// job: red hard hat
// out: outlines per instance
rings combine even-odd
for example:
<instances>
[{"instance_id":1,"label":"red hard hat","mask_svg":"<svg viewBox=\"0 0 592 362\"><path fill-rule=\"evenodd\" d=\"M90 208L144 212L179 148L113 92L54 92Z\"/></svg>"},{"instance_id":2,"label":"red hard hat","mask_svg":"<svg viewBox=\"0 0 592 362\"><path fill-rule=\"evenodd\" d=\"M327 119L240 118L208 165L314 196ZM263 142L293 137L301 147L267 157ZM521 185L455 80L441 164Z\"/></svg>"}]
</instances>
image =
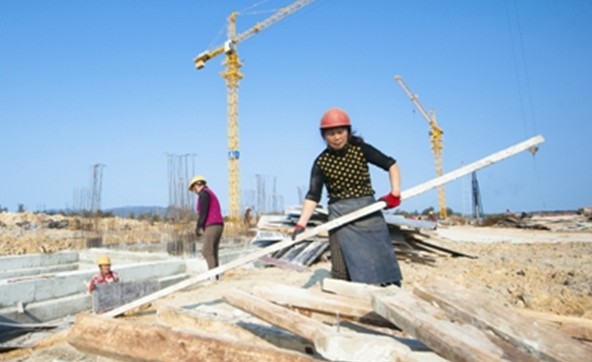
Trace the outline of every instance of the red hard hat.
<instances>
[{"instance_id":1,"label":"red hard hat","mask_svg":"<svg viewBox=\"0 0 592 362\"><path fill-rule=\"evenodd\" d=\"M350 120L348 114L344 111L338 108L332 108L326 111L322 117L320 127L321 129L325 129L337 127L342 127L351 126Z\"/></svg>"}]
</instances>

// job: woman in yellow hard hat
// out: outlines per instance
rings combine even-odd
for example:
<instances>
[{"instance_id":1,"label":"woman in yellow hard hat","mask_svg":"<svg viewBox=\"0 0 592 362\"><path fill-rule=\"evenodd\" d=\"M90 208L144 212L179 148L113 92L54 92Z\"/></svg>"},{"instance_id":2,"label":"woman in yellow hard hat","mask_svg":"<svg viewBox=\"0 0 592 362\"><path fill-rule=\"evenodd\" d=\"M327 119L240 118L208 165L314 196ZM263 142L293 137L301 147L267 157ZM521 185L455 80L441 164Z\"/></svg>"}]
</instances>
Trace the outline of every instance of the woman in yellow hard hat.
<instances>
[{"instance_id":1,"label":"woman in yellow hard hat","mask_svg":"<svg viewBox=\"0 0 592 362\"><path fill-rule=\"evenodd\" d=\"M119 277L116 272L111 270L111 261L109 257L105 255L102 255L98 257L96 262L99 268L99 272L95 274L88 285L88 291L91 292L96 289L96 285L101 284L105 284L119 282Z\"/></svg>"},{"instance_id":2,"label":"woman in yellow hard hat","mask_svg":"<svg viewBox=\"0 0 592 362\"><path fill-rule=\"evenodd\" d=\"M374 190L371 183L369 164L375 165L388 173L390 184L390 192L379 199L385 202L387 209L397 207L400 203L400 180L399 167L393 158L386 155L353 133L349 115L339 108L331 108L321 117L320 131L327 147L318 155L313 164L310 180L310 186L305 198L300 217L292 233L293 240L303 231L321 198L323 186L327 189L329 202L329 221L376 202ZM402 276L392 243L389 231L382 212L378 212L330 231L329 236L333 278L380 285L401 284Z\"/></svg>"},{"instance_id":3,"label":"woman in yellow hard hat","mask_svg":"<svg viewBox=\"0 0 592 362\"><path fill-rule=\"evenodd\" d=\"M202 176L196 176L189 182L189 191L194 192L198 195L198 199L196 207L198 217L195 232L199 239L203 234L203 243L202 254L206 260L209 270L219 266L218 250L224 227L224 222L219 201L216 195L207 185L206 179Z\"/></svg>"}]
</instances>

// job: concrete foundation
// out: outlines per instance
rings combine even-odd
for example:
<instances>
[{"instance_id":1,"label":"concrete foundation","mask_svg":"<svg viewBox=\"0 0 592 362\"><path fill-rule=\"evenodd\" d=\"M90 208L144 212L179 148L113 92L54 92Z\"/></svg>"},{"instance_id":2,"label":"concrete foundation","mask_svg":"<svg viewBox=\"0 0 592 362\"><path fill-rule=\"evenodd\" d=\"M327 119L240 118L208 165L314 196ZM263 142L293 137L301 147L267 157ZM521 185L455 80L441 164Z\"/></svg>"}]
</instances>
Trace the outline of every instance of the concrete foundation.
<instances>
[{"instance_id":1,"label":"concrete foundation","mask_svg":"<svg viewBox=\"0 0 592 362\"><path fill-rule=\"evenodd\" d=\"M2 320L24 323L38 323L47 322L75 315L80 312L92 310L92 297L87 291L86 284L98 270L95 261L97 256L105 254L111 258L113 270L119 274L121 281L128 282L146 280L156 280L160 289L168 286L188 277L186 260L160 253L136 253L103 249L90 249L80 252L69 251L50 254L42 254L0 257L0 270L3 270L0 282L0 316ZM193 260L189 262L193 271L206 270L205 260Z\"/></svg>"},{"instance_id":2,"label":"concrete foundation","mask_svg":"<svg viewBox=\"0 0 592 362\"><path fill-rule=\"evenodd\" d=\"M30 255L8 256L0 257L0 280L21 277L65 271L78 269L79 252L67 251L65 252L59 252L51 254L36 254Z\"/></svg>"},{"instance_id":3,"label":"concrete foundation","mask_svg":"<svg viewBox=\"0 0 592 362\"><path fill-rule=\"evenodd\" d=\"M0 320L7 322L28 323L45 323L73 316L80 312L93 310L92 295L87 292L86 284L98 270L96 260L99 255L108 255L112 263L112 269L118 273L122 282L133 282L149 280L157 282L159 289L175 284L190 276L207 271L207 264L199 252L194 255L182 257L161 253L134 252L98 248L81 251L67 251L50 254L38 254L0 257ZM220 262L223 264L250 252L255 249L246 246L220 250Z\"/></svg>"}]
</instances>

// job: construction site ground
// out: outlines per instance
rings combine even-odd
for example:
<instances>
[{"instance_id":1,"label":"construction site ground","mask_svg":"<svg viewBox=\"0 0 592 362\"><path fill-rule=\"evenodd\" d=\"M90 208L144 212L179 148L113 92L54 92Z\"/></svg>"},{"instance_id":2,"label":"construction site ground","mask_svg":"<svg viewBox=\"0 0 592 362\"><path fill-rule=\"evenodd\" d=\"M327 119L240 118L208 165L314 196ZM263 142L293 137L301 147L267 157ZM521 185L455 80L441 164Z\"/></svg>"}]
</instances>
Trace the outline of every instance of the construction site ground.
<instances>
[{"instance_id":1,"label":"construction site ground","mask_svg":"<svg viewBox=\"0 0 592 362\"><path fill-rule=\"evenodd\" d=\"M592 319L592 223L579 214L570 216L541 218L541 222L548 224L550 230L541 230L463 225L440 225L436 230L425 232L440 244L476 258L437 255L431 263L418 263L401 257L401 265L404 276L403 288L413 288L413 285L435 276L447 278L467 288L480 290L493 302L517 308ZM320 280L329 274L331 264L327 261L320 261L304 272L272 267L255 267L249 265L226 272L219 281L208 281L162 298L143 308L120 318L156 323L156 310L161 306L217 308L230 311L232 307L222 302L221 295L225 290L236 288L247 290L258 283L273 282L294 286L318 288ZM5 255L46 252L84 247L77 228L46 229L47 218L58 219L64 218L39 214L0 213L0 254ZM78 351L66 342L67 330L46 338L34 348L16 350L0 354L0 360L13 361L108 361ZM162 235L171 231L154 222L112 218L100 220L103 235L110 235L106 242L123 243L141 240L145 243L162 243ZM227 247L240 247L235 235L226 235L222 243ZM77 224L75 220L69 220L70 225Z\"/></svg>"}]
</instances>

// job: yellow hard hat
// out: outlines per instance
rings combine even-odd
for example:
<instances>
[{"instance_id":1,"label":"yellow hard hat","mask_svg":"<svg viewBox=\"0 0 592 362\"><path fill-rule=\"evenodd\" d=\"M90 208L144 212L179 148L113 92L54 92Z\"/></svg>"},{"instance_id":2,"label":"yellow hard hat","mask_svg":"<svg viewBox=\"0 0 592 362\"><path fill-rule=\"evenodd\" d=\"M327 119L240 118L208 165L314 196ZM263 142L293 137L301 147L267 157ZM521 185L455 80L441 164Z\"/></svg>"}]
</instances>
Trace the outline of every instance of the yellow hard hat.
<instances>
[{"instance_id":1,"label":"yellow hard hat","mask_svg":"<svg viewBox=\"0 0 592 362\"><path fill-rule=\"evenodd\" d=\"M111 261L109 257L105 255L102 255L97 258L97 265L111 265Z\"/></svg>"},{"instance_id":2,"label":"yellow hard hat","mask_svg":"<svg viewBox=\"0 0 592 362\"><path fill-rule=\"evenodd\" d=\"M189 188L188 186L189 191L191 191L194 185L194 184L199 182L205 184L207 183L207 180L202 176L194 176L189 183Z\"/></svg>"}]
</instances>

